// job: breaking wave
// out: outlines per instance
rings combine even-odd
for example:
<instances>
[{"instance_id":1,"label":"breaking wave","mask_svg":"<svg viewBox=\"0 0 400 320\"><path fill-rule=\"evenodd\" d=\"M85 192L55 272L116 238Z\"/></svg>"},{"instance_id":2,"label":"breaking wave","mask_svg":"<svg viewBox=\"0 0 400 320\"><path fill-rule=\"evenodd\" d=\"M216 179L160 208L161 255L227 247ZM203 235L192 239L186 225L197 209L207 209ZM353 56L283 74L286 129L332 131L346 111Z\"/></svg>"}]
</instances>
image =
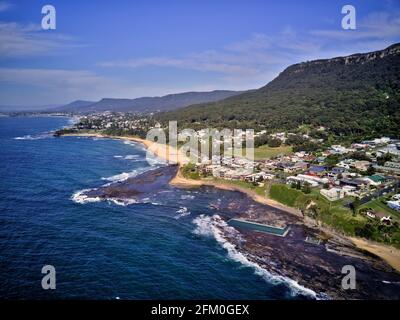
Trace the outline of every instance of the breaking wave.
<instances>
[{"instance_id":1,"label":"breaking wave","mask_svg":"<svg viewBox=\"0 0 400 320\"><path fill-rule=\"evenodd\" d=\"M45 133L34 135L27 135L19 137L15 137L14 140L38 140L42 139L51 138L52 136L52 134L47 132Z\"/></svg>"},{"instance_id":2,"label":"breaking wave","mask_svg":"<svg viewBox=\"0 0 400 320\"><path fill-rule=\"evenodd\" d=\"M225 236L228 235L233 236L237 238L240 234L237 230L229 226L225 221L221 219L219 215L207 216L203 214L194 219L193 222L196 226L193 232L195 234L204 236L213 237L227 252L229 258L240 263L245 266L253 268L256 274L260 276L269 283L276 284L284 284L289 287L293 296L300 294L306 295L317 300L317 293L299 284L295 281L286 277L278 275L274 275L269 272L256 263L251 261L242 253L237 250L235 245L228 241Z\"/></svg>"},{"instance_id":3,"label":"breaking wave","mask_svg":"<svg viewBox=\"0 0 400 320\"><path fill-rule=\"evenodd\" d=\"M191 213L188 209L187 207L180 207L180 209L175 212L179 214L174 217L175 219L179 219L186 216L190 215Z\"/></svg>"},{"instance_id":4,"label":"breaking wave","mask_svg":"<svg viewBox=\"0 0 400 320\"><path fill-rule=\"evenodd\" d=\"M181 199L184 200L191 200L195 198L195 196L193 195L181 195Z\"/></svg>"},{"instance_id":5,"label":"breaking wave","mask_svg":"<svg viewBox=\"0 0 400 320\"><path fill-rule=\"evenodd\" d=\"M140 157L139 155L128 155L126 156L122 159L128 160L132 160L136 159Z\"/></svg>"},{"instance_id":6,"label":"breaking wave","mask_svg":"<svg viewBox=\"0 0 400 320\"><path fill-rule=\"evenodd\" d=\"M141 150L142 151L146 151L146 150L145 146L138 142L133 141L129 140L123 140L123 143L127 145L133 146L137 149Z\"/></svg>"},{"instance_id":7,"label":"breaking wave","mask_svg":"<svg viewBox=\"0 0 400 320\"><path fill-rule=\"evenodd\" d=\"M107 200L107 201L115 204L121 206L125 206L123 207L130 205L137 203L138 202L134 199L122 199L114 198L110 198L105 200Z\"/></svg>"},{"instance_id":8,"label":"breaking wave","mask_svg":"<svg viewBox=\"0 0 400 320\"><path fill-rule=\"evenodd\" d=\"M86 193L90 191L97 190L95 189L84 189L76 192L71 196L71 200L79 204L83 204L96 202L105 201L121 206L125 206L133 204L138 202L134 199L129 199L109 198L105 199L98 197L90 197L85 194Z\"/></svg>"},{"instance_id":9,"label":"breaking wave","mask_svg":"<svg viewBox=\"0 0 400 320\"><path fill-rule=\"evenodd\" d=\"M151 169L147 167L148 168L140 168L133 170L129 172L124 172L113 176L107 177L102 177L101 179L106 181L113 182L119 182L124 181L128 179L136 176L149 170Z\"/></svg>"},{"instance_id":10,"label":"breaking wave","mask_svg":"<svg viewBox=\"0 0 400 320\"><path fill-rule=\"evenodd\" d=\"M71 200L75 202L75 203L84 204L92 202L98 202L102 200L100 197L90 197L85 194L85 193L96 189L84 189L76 192L71 196Z\"/></svg>"}]
</instances>

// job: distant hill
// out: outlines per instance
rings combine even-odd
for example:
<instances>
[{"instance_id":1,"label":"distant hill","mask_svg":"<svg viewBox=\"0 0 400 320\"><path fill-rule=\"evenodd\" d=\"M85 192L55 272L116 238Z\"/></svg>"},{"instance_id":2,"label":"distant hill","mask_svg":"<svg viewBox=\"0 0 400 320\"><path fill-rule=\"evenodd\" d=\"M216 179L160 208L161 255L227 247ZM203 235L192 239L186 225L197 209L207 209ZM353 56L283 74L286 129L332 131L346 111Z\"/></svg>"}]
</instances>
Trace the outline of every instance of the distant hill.
<instances>
[{"instance_id":1,"label":"distant hill","mask_svg":"<svg viewBox=\"0 0 400 320\"><path fill-rule=\"evenodd\" d=\"M30 105L25 106L17 105L0 105L0 112L5 112L9 113L18 112L39 112L44 111L48 109L55 109L59 107L59 105Z\"/></svg>"},{"instance_id":2,"label":"distant hill","mask_svg":"<svg viewBox=\"0 0 400 320\"><path fill-rule=\"evenodd\" d=\"M208 92L188 92L175 94L171 94L159 97L144 97L133 99L125 99L105 98L97 102L81 101L76 101L64 106L54 109L54 111L73 112L87 113L97 111L110 111L133 112L148 112L165 111L187 106L193 104L210 102L223 99L242 93L238 91L218 90Z\"/></svg>"},{"instance_id":3,"label":"distant hill","mask_svg":"<svg viewBox=\"0 0 400 320\"><path fill-rule=\"evenodd\" d=\"M182 126L202 127L207 126L214 127L249 128L275 130L295 129L302 125L306 125L312 128L323 126L336 136L373 136L381 134L400 136L400 44L395 44L383 50L367 53L329 59L299 63L288 67L276 78L262 88L244 93L216 102L195 105L169 112L161 113L157 116L161 121L176 120Z\"/></svg>"},{"instance_id":4,"label":"distant hill","mask_svg":"<svg viewBox=\"0 0 400 320\"><path fill-rule=\"evenodd\" d=\"M75 101L70 103L66 105L56 108L52 109L52 111L69 112L78 112L82 109L90 105L96 103L92 101L78 100L77 100Z\"/></svg>"}]
</instances>

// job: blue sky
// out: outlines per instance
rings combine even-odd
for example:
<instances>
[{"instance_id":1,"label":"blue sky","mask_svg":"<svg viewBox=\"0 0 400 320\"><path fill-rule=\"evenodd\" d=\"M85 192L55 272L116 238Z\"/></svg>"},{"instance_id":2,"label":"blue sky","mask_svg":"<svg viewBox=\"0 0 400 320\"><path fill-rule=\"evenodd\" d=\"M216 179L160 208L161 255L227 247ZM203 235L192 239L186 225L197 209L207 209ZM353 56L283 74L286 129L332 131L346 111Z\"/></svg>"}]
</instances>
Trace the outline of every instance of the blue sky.
<instances>
[{"instance_id":1,"label":"blue sky","mask_svg":"<svg viewBox=\"0 0 400 320\"><path fill-rule=\"evenodd\" d=\"M131 98L189 91L205 91L217 89L245 90L261 87L278 75L283 69L291 64L303 61L382 49L400 40L400 0L319 1L193 0L181 0L111 1L101 0L61 1L57 0L37 1L0 0L0 105L25 106L63 104L77 99L98 100L104 97ZM341 25L342 16L341 9L346 3L356 7L357 30L342 30ZM56 8L57 30L41 30L42 6L50 4Z\"/></svg>"}]
</instances>

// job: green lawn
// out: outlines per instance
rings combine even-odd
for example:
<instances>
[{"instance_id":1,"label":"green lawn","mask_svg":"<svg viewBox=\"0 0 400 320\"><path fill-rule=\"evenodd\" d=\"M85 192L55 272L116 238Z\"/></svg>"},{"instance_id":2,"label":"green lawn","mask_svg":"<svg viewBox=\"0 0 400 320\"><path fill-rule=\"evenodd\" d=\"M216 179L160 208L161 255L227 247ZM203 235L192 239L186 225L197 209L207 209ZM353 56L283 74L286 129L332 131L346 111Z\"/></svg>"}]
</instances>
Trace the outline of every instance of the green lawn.
<instances>
[{"instance_id":1,"label":"green lawn","mask_svg":"<svg viewBox=\"0 0 400 320\"><path fill-rule=\"evenodd\" d=\"M286 205L302 209L312 200L317 204L317 208L318 214L317 219L327 225L348 235L358 235L363 231L363 236L375 241L386 243L394 246L400 249L400 229L397 224L400 220L400 213L389 208L378 199L369 202L359 207L369 207L379 211L384 211L390 214L395 220L395 224L390 227L382 226L378 221L369 219L365 215L359 214L354 215L352 211L343 205L345 201L341 200L330 202L318 193L318 189L313 189L310 194L305 194L301 191L282 184L272 185L269 194L271 198ZM372 229L372 233L367 236L365 234L365 229ZM372 227L368 228L372 223Z\"/></svg>"},{"instance_id":2,"label":"green lawn","mask_svg":"<svg viewBox=\"0 0 400 320\"><path fill-rule=\"evenodd\" d=\"M342 231L347 234L354 235L355 233L355 228L363 226L367 220L364 216L358 215L354 216L350 210L342 205L342 201L330 202L321 195L319 193L315 188L310 194L306 194L299 190L290 187L290 186L282 184L272 185L269 194L269 196L273 199L288 206L303 209L311 200L318 205L318 219L327 225L331 226L338 230Z\"/></svg>"},{"instance_id":3,"label":"green lawn","mask_svg":"<svg viewBox=\"0 0 400 320\"><path fill-rule=\"evenodd\" d=\"M398 220L396 221L400 221L400 212L397 212L397 211L390 208L388 206L381 202L381 199L383 198L377 198L379 199L372 200L362 205L359 209L366 208L370 208L376 211L380 211L385 213L391 216L392 218Z\"/></svg>"},{"instance_id":4,"label":"green lawn","mask_svg":"<svg viewBox=\"0 0 400 320\"><path fill-rule=\"evenodd\" d=\"M254 149L254 156L255 160L260 160L269 158L274 157L280 154L288 154L292 152L292 147L290 146L282 146L274 148L268 146L268 145L264 145Z\"/></svg>"},{"instance_id":5,"label":"green lawn","mask_svg":"<svg viewBox=\"0 0 400 320\"><path fill-rule=\"evenodd\" d=\"M286 185L276 184L277 185L272 185L269 194L270 197L275 200L281 203L291 207L296 207L296 202L299 196L303 195L303 192L299 190L291 188Z\"/></svg>"},{"instance_id":6,"label":"green lawn","mask_svg":"<svg viewBox=\"0 0 400 320\"><path fill-rule=\"evenodd\" d=\"M258 195L265 196L265 186L256 186L252 183L244 181L238 180L229 180L217 178L215 178L211 179L215 182L222 184L228 185L232 185L237 186L242 188L251 190L256 192Z\"/></svg>"}]
</instances>

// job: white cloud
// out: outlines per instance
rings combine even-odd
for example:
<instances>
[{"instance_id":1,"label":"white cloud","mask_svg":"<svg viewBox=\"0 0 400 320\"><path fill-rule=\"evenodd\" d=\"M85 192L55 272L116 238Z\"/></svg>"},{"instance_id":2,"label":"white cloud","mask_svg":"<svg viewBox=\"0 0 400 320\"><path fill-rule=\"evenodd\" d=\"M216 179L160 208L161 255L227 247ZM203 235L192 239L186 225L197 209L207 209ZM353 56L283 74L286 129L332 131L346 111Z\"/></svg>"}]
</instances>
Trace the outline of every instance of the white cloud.
<instances>
[{"instance_id":1,"label":"white cloud","mask_svg":"<svg viewBox=\"0 0 400 320\"><path fill-rule=\"evenodd\" d=\"M382 49L399 40L400 36L400 15L398 11L393 10L389 12L376 12L360 18L357 24L357 30L343 30L339 24L336 29L316 30L301 33L294 30L292 26L288 25L283 28L281 32L273 36L257 33L248 38L241 41L226 45L219 49L210 50L178 56L168 56L140 57L122 61L112 61L101 63L100 66L107 67L119 67L138 68L151 66L164 67L170 67L207 72L214 72L219 79L221 84L237 83L241 82L245 88L251 83L265 84L290 64L313 59L327 58L359 52L365 52Z\"/></svg>"},{"instance_id":2,"label":"white cloud","mask_svg":"<svg viewBox=\"0 0 400 320\"><path fill-rule=\"evenodd\" d=\"M37 104L66 102L77 99L97 100L103 97L122 97L131 98L149 95L158 95L195 90L200 91L219 89L245 90L259 87L264 85L278 75L285 67L302 61L339 56L382 49L399 40L400 34L400 14L393 10L391 12L375 13L360 19L357 23L358 30L342 30L339 24L336 29L315 30L308 32L301 32L289 25L285 26L280 33L272 35L256 33L241 41L223 45L219 48L173 56L164 56L136 57L126 60L117 60L100 63L101 67L116 68L137 68L154 67L165 68L166 73L159 71L154 86L148 75L145 79L129 76L133 81L119 79L84 70L8 68L0 68L0 84L15 84L25 92L25 88L36 88L33 94ZM55 33L43 32L38 25L27 25L0 22L0 57L23 57L32 55L53 53L60 49L78 46L73 38ZM192 72L190 82L186 83L166 68L173 68L196 71ZM6 98L10 101L22 101L27 98L19 94L10 95L1 90L0 100ZM206 73L206 77L195 78L200 73Z\"/></svg>"},{"instance_id":3,"label":"white cloud","mask_svg":"<svg viewBox=\"0 0 400 320\"><path fill-rule=\"evenodd\" d=\"M57 33L48 32L41 30L40 26L35 24L27 24L25 25L13 22L0 22L0 57L23 57L41 54L50 54L59 49L63 49L75 47L81 47L81 45L75 43L73 38L69 36Z\"/></svg>"},{"instance_id":4,"label":"white cloud","mask_svg":"<svg viewBox=\"0 0 400 320\"><path fill-rule=\"evenodd\" d=\"M360 41L379 40L388 39L386 40L397 38L400 36L400 12L393 11L395 12L378 12L372 13L357 21L357 30L344 30L338 27L336 30L314 30L309 33L319 37L325 37L332 41L332 39L339 41L353 41L357 40Z\"/></svg>"},{"instance_id":5,"label":"white cloud","mask_svg":"<svg viewBox=\"0 0 400 320\"><path fill-rule=\"evenodd\" d=\"M13 7L14 6L10 3L5 1L0 1L0 12L8 11L9 9Z\"/></svg>"},{"instance_id":6,"label":"white cloud","mask_svg":"<svg viewBox=\"0 0 400 320\"><path fill-rule=\"evenodd\" d=\"M273 76L278 72L280 65L290 64L290 57L286 54L276 53L276 40L263 34L254 34L248 39L230 44L216 50L208 50L192 53L182 56L169 57L167 56L158 56L142 58L137 58L121 61L109 61L98 64L103 67L118 67L137 68L153 66L162 67L169 67L199 71L216 73L215 77L219 79L219 86L231 85L235 86L241 83L241 89L251 87L251 85L263 85L267 81L271 80Z\"/></svg>"}]
</instances>

